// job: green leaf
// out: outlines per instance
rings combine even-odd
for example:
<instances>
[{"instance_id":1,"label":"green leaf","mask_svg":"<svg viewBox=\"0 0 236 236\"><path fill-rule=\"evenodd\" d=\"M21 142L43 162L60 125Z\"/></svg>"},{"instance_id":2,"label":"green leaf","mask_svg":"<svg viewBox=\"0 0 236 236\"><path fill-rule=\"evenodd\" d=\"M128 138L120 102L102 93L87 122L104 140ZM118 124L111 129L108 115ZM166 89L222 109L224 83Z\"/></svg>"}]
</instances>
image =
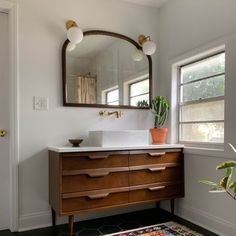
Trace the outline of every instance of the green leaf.
<instances>
[{"instance_id":1,"label":"green leaf","mask_svg":"<svg viewBox=\"0 0 236 236\"><path fill-rule=\"evenodd\" d=\"M226 176L223 178L222 179L220 182L220 186L224 188L225 189L226 189L228 182L229 177L227 176Z\"/></svg>"},{"instance_id":2,"label":"green leaf","mask_svg":"<svg viewBox=\"0 0 236 236\"><path fill-rule=\"evenodd\" d=\"M215 186L218 186L218 184L214 182L206 180L202 180L198 182L201 183L214 187L213 186L217 187Z\"/></svg>"},{"instance_id":3,"label":"green leaf","mask_svg":"<svg viewBox=\"0 0 236 236\"><path fill-rule=\"evenodd\" d=\"M236 167L236 162L234 161L230 161L228 162L224 162L217 166L216 168L217 170L224 169L232 167Z\"/></svg>"},{"instance_id":4,"label":"green leaf","mask_svg":"<svg viewBox=\"0 0 236 236\"><path fill-rule=\"evenodd\" d=\"M213 188L208 192L213 193L219 193L226 192L226 190L220 187L215 187Z\"/></svg>"},{"instance_id":5,"label":"green leaf","mask_svg":"<svg viewBox=\"0 0 236 236\"><path fill-rule=\"evenodd\" d=\"M227 168L226 172L226 176L230 177L231 175L232 177L233 169L234 168L230 167L228 168Z\"/></svg>"},{"instance_id":6,"label":"green leaf","mask_svg":"<svg viewBox=\"0 0 236 236\"><path fill-rule=\"evenodd\" d=\"M236 188L236 181L232 182L229 186L230 189Z\"/></svg>"},{"instance_id":7,"label":"green leaf","mask_svg":"<svg viewBox=\"0 0 236 236\"><path fill-rule=\"evenodd\" d=\"M228 185L230 183L233 173L233 167L229 167L231 168L227 168L226 173L227 178L228 176Z\"/></svg>"}]
</instances>

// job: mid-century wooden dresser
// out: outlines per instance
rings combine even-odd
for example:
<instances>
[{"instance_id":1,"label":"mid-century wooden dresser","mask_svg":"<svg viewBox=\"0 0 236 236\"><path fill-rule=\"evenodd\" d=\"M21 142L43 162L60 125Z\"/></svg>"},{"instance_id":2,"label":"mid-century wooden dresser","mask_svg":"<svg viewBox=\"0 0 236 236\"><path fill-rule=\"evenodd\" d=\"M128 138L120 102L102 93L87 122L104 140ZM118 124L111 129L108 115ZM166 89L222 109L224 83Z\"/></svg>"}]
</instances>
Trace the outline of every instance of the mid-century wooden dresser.
<instances>
[{"instance_id":1,"label":"mid-century wooden dresser","mask_svg":"<svg viewBox=\"0 0 236 236\"><path fill-rule=\"evenodd\" d=\"M158 202L162 200L171 200L171 210L174 214L174 199L179 198L184 196L184 162L182 148L168 148L160 149L155 148L151 149L139 149L108 151L68 152L59 152L49 148L49 193L50 203L52 210L52 219L54 227L55 225L55 216L69 216L69 235L71 236L73 232L74 215L101 210L104 210L138 204L153 202Z\"/></svg>"}]
</instances>

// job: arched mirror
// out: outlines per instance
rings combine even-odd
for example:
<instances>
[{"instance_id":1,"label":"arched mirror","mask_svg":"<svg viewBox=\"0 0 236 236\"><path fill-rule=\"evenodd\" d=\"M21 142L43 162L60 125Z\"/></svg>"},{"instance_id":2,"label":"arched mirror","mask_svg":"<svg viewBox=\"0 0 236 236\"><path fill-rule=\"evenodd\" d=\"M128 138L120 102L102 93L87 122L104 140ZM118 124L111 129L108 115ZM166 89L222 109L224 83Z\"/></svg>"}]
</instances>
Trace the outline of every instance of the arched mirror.
<instances>
[{"instance_id":1,"label":"arched mirror","mask_svg":"<svg viewBox=\"0 0 236 236\"><path fill-rule=\"evenodd\" d=\"M137 42L126 36L115 33L104 31L86 31L84 35L83 41L75 46L75 49L71 48L68 40L65 41L62 51L62 66L63 88L63 104L64 106L122 108L136 108L147 109L149 108L152 95L152 62L151 57L143 54L141 48Z\"/></svg>"}]
</instances>

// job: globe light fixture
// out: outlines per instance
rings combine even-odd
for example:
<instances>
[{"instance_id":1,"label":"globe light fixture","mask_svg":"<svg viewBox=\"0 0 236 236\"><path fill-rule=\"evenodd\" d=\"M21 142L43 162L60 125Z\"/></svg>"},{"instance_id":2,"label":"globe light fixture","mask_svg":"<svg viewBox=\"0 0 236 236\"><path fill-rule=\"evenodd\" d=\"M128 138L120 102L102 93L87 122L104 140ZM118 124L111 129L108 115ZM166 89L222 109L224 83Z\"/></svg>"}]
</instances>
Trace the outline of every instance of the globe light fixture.
<instances>
[{"instance_id":1,"label":"globe light fixture","mask_svg":"<svg viewBox=\"0 0 236 236\"><path fill-rule=\"evenodd\" d=\"M66 50L69 52L73 51L76 47L76 44L74 44L70 42L69 42L67 46Z\"/></svg>"},{"instance_id":2,"label":"globe light fixture","mask_svg":"<svg viewBox=\"0 0 236 236\"><path fill-rule=\"evenodd\" d=\"M70 42L75 45L76 44L80 43L82 41L83 37L83 32L78 26L75 21L70 20L66 22L67 33L67 37Z\"/></svg>"},{"instance_id":3,"label":"globe light fixture","mask_svg":"<svg viewBox=\"0 0 236 236\"><path fill-rule=\"evenodd\" d=\"M144 55L142 51L140 50L138 50L136 49L133 54L132 57L133 60L136 61L141 61L142 60Z\"/></svg>"},{"instance_id":4,"label":"globe light fixture","mask_svg":"<svg viewBox=\"0 0 236 236\"><path fill-rule=\"evenodd\" d=\"M156 44L151 40L150 36L148 36L140 35L138 39L138 40L140 44L141 46L142 44L142 49L144 53L144 54L149 55L153 55L155 53L156 49Z\"/></svg>"}]
</instances>

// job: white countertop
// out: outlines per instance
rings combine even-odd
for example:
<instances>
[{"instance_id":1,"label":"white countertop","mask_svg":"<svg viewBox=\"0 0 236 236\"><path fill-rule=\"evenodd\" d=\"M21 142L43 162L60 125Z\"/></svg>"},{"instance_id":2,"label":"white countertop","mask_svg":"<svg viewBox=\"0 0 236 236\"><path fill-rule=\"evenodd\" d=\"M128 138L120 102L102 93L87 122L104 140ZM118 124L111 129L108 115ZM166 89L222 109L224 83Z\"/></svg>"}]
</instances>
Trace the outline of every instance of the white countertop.
<instances>
[{"instance_id":1,"label":"white countertop","mask_svg":"<svg viewBox=\"0 0 236 236\"><path fill-rule=\"evenodd\" d=\"M54 146L48 147L48 150L57 152L61 153L76 152L86 152L105 151L115 151L130 150L134 150L153 149L161 149L178 148L182 148L185 146L181 144L164 144L162 145L152 145L138 146L134 146L116 147L65 147L60 147Z\"/></svg>"}]
</instances>

